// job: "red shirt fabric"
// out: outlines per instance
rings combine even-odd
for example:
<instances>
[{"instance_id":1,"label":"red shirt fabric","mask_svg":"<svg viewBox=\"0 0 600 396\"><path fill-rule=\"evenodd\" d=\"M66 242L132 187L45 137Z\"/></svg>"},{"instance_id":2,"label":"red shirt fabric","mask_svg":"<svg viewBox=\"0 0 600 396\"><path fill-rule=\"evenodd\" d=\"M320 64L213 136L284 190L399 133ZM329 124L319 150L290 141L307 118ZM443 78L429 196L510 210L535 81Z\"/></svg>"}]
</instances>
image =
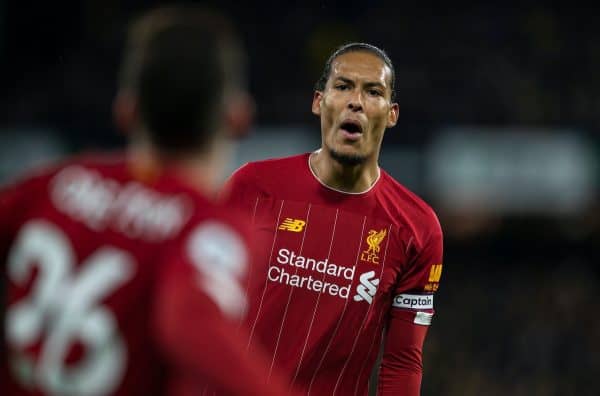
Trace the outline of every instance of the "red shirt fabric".
<instances>
[{"instance_id":1,"label":"red shirt fabric","mask_svg":"<svg viewBox=\"0 0 600 396\"><path fill-rule=\"evenodd\" d=\"M20 395L177 395L200 394L208 388L225 395L281 395L287 393L287 384L277 378L267 386L270 362L259 353L251 355L246 352L247 331L240 323L247 311L247 293L254 292L248 276L254 272L249 229L232 210L216 205L168 169L151 177L144 177L121 155L80 157L39 173L4 189L0 195L0 249L5 294L1 394Z\"/></svg>"},{"instance_id":2,"label":"red shirt fabric","mask_svg":"<svg viewBox=\"0 0 600 396\"><path fill-rule=\"evenodd\" d=\"M227 203L243 209L251 216L256 236L263 251L255 258L267 269L262 275L262 292L257 300L252 301L247 319L251 330L250 343L261 343L270 355L271 367L281 367L291 378L290 383L309 395L367 395L370 375L382 344L384 349L378 384L379 395L419 395L422 372L422 347L433 312L433 299L439 283L442 266L442 231L436 216L429 206L382 170L378 179L368 191L361 193L344 193L323 185L312 172L309 165L310 152L296 156L249 163L238 169L227 182L221 196Z\"/></svg>"}]
</instances>

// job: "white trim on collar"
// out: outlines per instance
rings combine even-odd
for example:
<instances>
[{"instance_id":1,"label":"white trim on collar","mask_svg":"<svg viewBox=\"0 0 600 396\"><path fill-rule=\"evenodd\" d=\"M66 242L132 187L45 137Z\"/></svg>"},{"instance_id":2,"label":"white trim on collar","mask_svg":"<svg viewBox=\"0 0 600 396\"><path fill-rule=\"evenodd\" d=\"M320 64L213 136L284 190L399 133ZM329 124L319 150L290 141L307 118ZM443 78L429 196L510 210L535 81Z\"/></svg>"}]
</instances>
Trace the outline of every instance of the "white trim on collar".
<instances>
[{"instance_id":1,"label":"white trim on collar","mask_svg":"<svg viewBox=\"0 0 600 396\"><path fill-rule=\"evenodd\" d=\"M307 164L310 171L313 176L321 185L330 190L335 191L339 193L351 195L359 195L367 193L374 188L374 187L378 182L380 178L381 174L380 168L378 165L377 170L378 174L376 179L369 188L363 191L359 192L350 192L339 190L328 185L321 181L312 168L310 163L310 159L312 155L321 152L321 147L311 153L308 157L308 162Z\"/></svg>"}]
</instances>

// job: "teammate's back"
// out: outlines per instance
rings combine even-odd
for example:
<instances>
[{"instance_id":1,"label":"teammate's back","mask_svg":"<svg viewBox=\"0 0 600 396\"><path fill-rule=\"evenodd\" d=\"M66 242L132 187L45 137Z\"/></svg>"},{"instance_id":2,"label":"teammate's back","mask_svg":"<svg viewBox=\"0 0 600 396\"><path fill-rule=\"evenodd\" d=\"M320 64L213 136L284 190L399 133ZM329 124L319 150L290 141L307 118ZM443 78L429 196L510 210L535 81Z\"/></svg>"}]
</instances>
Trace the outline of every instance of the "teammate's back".
<instances>
[{"instance_id":1,"label":"teammate's back","mask_svg":"<svg viewBox=\"0 0 600 396\"><path fill-rule=\"evenodd\" d=\"M144 185L129 173L126 163L120 158L75 161L21 183L3 195L2 229L7 243L0 256L6 257L6 345L11 375L11 394L27 392L33 394L162 394L164 369L155 341L158 333L154 323L161 325L157 310L152 308L164 244L178 244L186 225L190 224L192 217L201 218L205 215L197 210L210 211L199 196L164 177L156 181L154 186Z\"/></svg>"},{"instance_id":2,"label":"teammate's back","mask_svg":"<svg viewBox=\"0 0 600 396\"><path fill-rule=\"evenodd\" d=\"M0 394L23 395L175 395L202 394L207 389L230 395L287 395L288 386L281 380L273 382L268 361L258 352L247 354L245 329L241 324L247 296L254 288L246 280L251 274L248 236L229 210L212 203L206 197L213 190L223 166L222 156L227 152L227 141L243 128L249 108L243 88L243 55L232 26L221 15L194 6L160 8L143 15L130 29L113 110L118 127L130 136L128 147L122 154L76 158L41 172L0 191L0 267L7 297L2 305L3 321Z\"/></svg>"}]
</instances>

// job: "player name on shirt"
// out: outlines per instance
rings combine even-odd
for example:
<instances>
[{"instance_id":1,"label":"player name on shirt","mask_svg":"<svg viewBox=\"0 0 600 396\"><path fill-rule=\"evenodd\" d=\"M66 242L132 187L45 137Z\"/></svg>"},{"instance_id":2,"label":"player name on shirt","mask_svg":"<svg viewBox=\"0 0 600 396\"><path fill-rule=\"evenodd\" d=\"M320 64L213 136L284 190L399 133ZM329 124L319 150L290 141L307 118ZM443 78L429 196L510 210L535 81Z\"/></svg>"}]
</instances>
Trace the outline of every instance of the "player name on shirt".
<instances>
[{"instance_id":1,"label":"player name on shirt","mask_svg":"<svg viewBox=\"0 0 600 396\"><path fill-rule=\"evenodd\" d=\"M82 222L95 231L100 231L110 227L132 238L144 239L150 241L163 241L178 232L187 220L191 211L191 206L182 196L164 195L149 189L134 181L130 181L122 184L113 179L104 177L96 171L76 165L72 165L60 171L53 179L51 185L51 197L54 204L60 211L75 219Z\"/></svg>"}]
</instances>

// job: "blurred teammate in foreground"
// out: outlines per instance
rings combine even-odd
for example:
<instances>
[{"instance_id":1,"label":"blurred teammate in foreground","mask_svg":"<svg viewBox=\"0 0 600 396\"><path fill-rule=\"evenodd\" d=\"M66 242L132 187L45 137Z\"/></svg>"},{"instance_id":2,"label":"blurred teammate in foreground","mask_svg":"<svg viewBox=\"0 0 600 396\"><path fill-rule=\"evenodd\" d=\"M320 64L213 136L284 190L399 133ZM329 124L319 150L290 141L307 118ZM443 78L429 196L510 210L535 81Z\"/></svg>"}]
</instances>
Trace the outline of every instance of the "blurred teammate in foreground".
<instances>
[{"instance_id":1,"label":"blurred teammate in foreground","mask_svg":"<svg viewBox=\"0 0 600 396\"><path fill-rule=\"evenodd\" d=\"M394 101L394 69L386 54L370 44L352 43L337 49L327 62L314 94L311 111L321 119L322 147L317 151L286 158L249 163L237 170L231 177L223 194L227 201L246 210L253 218L256 232L262 240L263 251L257 258L268 265L263 277L262 295L248 316L251 329L251 343L259 341L266 346L271 355L271 367L282 366L292 378L291 385L297 385L309 395L367 395L368 382L382 342L384 350L378 384L378 395L414 396L419 394L422 375L422 346L433 315L433 294L438 288L442 267L442 230L432 209L378 166L378 158L385 129L396 125L399 107Z\"/></svg>"},{"instance_id":2,"label":"blurred teammate in foreground","mask_svg":"<svg viewBox=\"0 0 600 396\"><path fill-rule=\"evenodd\" d=\"M2 395L199 395L208 387L220 395L280 395L288 392L278 380L266 385L270 360L247 354L245 328L237 329L245 312L247 279L252 270L246 230L229 211L217 206L207 199L219 174L227 137L246 127L249 102L242 89L243 54L229 22L220 16L202 9L171 7L152 11L135 23L129 33L118 94L113 107L117 124L129 133L130 143L127 154L84 155L38 173L4 190L0 196L0 250L5 288L3 315Z\"/></svg>"}]
</instances>

